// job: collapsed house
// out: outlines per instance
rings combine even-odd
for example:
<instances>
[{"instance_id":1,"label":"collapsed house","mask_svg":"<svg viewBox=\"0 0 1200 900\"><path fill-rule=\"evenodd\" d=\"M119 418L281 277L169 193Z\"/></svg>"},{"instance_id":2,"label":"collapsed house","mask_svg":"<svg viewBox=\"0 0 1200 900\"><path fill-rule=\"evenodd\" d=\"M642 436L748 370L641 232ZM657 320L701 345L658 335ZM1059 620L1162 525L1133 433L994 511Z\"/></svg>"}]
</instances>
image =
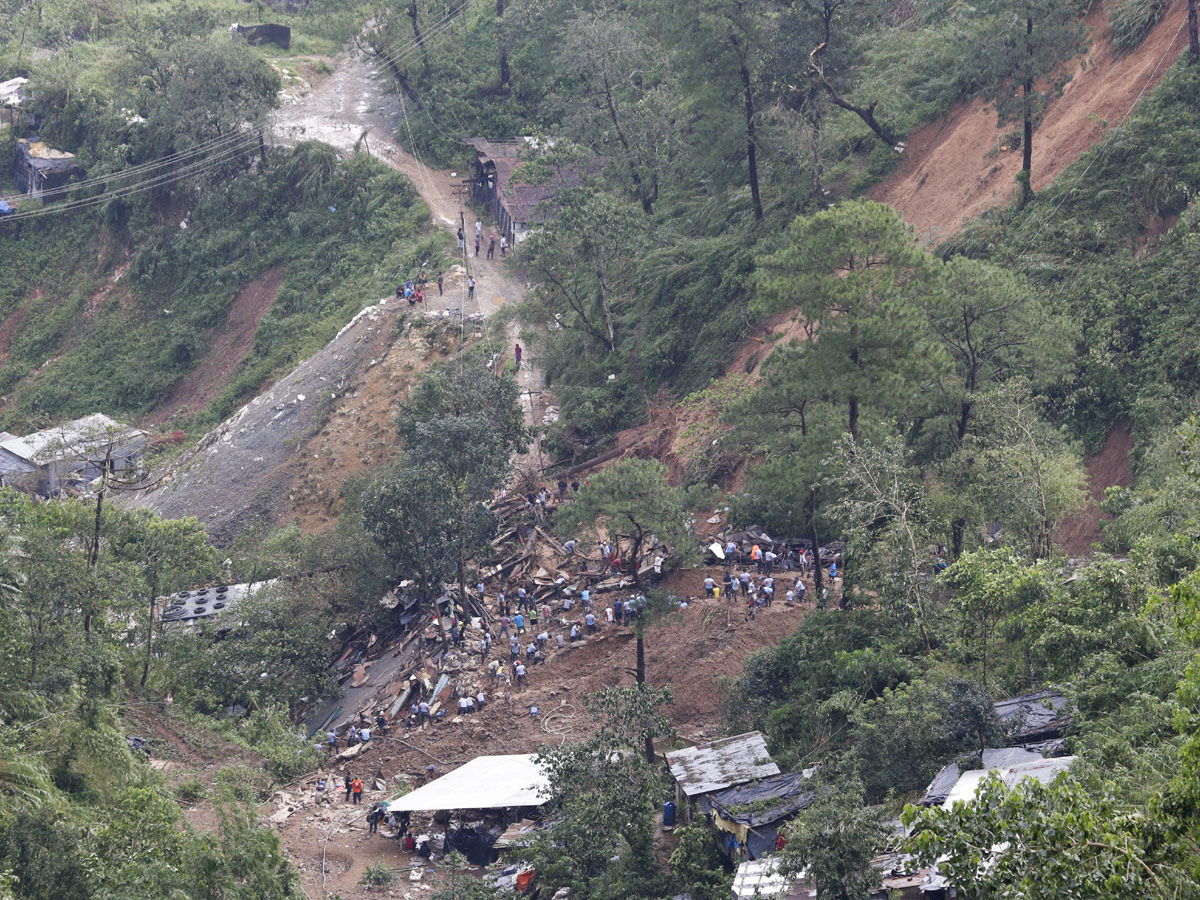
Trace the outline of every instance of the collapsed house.
<instances>
[{"instance_id":1,"label":"collapsed house","mask_svg":"<svg viewBox=\"0 0 1200 900\"><path fill-rule=\"evenodd\" d=\"M23 77L16 77L0 83L0 126L14 127L19 124L22 105L25 99L25 87L28 83L28 79Z\"/></svg>"},{"instance_id":2,"label":"collapsed house","mask_svg":"<svg viewBox=\"0 0 1200 900\"><path fill-rule=\"evenodd\" d=\"M1048 784L1059 774L1067 770L1077 758L1073 756L1046 758L1038 753L1020 748L987 749L982 752L980 766L971 768L955 763L948 764L933 779L919 805L951 808L956 802L972 802L988 773L995 772L1007 787L1012 788L1024 778L1033 778L1043 784Z\"/></svg>"},{"instance_id":3,"label":"collapsed house","mask_svg":"<svg viewBox=\"0 0 1200 900\"><path fill-rule=\"evenodd\" d=\"M736 871L731 892L732 900L815 900L818 891L803 873L793 878L780 874L777 856L741 862ZM915 860L908 854L888 853L872 859L872 864L879 874L879 885L870 892L871 900L908 900L931 899L923 890L927 878L924 871L914 871Z\"/></svg>"},{"instance_id":4,"label":"collapsed house","mask_svg":"<svg viewBox=\"0 0 1200 900\"><path fill-rule=\"evenodd\" d=\"M128 472L136 469L147 444L145 431L118 422L102 414L95 414L22 437L0 431L0 483L47 496L56 495L69 485L86 484L106 473Z\"/></svg>"},{"instance_id":5,"label":"collapsed house","mask_svg":"<svg viewBox=\"0 0 1200 900\"><path fill-rule=\"evenodd\" d=\"M712 795L729 788L781 774L777 764L771 759L762 732L752 731L665 754L670 774L675 784L676 801L680 822L689 822L693 811Z\"/></svg>"},{"instance_id":6,"label":"collapsed house","mask_svg":"<svg viewBox=\"0 0 1200 900\"><path fill-rule=\"evenodd\" d=\"M197 621L222 614L235 607L242 601L275 583L274 579L269 581L215 586L182 591L170 595L161 613L161 618L164 623L193 623Z\"/></svg>"},{"instance_id":7,"label":"collapsed house","mask_svg":"<svg viewBox=\"0 0 1200 900\"><path fill-rule=\"evenodd\" d=\"M1073 719L1066 698L1058 689L1048 688L995 702L993 706L1006 732L1006 743L1010 746L1019 746L1047 755L1056 755L1062 751L1064 732Z\"/></svg>"},{"instance_id":8,"label":"collapsed house","mask_svg":"<svg viewBox=\"0 0 1200 900\"><path fill-rule=\"evenodd\" d=\"M17 189L34 198L43 198L45 192L63 187L74 177L84 175L83 170L76 161L74 154L54 149L37 138L17 140L14 167L14 178Z\"/></svg>"}]
</instances>

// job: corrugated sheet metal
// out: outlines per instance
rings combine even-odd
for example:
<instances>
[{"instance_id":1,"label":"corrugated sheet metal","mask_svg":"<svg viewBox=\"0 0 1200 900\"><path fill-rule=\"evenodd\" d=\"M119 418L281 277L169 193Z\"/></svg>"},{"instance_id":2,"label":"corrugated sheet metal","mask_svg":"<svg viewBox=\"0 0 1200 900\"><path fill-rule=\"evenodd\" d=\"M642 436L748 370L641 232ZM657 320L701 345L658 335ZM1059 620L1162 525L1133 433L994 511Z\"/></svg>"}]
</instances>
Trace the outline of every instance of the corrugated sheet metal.
<instances>
[{"instance_id":1,"label":"corrugated sheet metal","mask_svg":"<svg viewBox=\"0 0 1200 900\"><path fill-rule=\"evenodd\" d=\"M686 795L693 797L763 778L781 774L778 766L771 760L762 733L756 731L665 754L672 776Z\"/></svg>"}]
</instances>

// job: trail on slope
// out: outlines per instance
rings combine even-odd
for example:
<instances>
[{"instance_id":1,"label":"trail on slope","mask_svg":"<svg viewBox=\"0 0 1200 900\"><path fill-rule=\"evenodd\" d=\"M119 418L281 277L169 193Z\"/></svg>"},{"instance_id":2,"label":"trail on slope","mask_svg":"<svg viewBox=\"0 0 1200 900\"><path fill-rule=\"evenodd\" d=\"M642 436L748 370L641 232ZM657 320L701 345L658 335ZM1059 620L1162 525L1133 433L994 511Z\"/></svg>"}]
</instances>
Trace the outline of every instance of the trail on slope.
<instances>
[{"instance_id":1,"label":"trail on slope","mask_svg":"<svg viewBox=\"0 0 1200 900\"><path fill-rule=\"evenodd\" d=\"M958 104L945 119L920 127L909 138L903 161L894 173L868 193L869 198L895 206L924 242L937 243L957 233L967 220L1015 199L1015 178L1021 167L1020 146L1003 149L1002 137L1016 126L998 127L994 111L979 98ZM1147 97L1188 41L1180 26L1186 15L1186 0L1175 0L1139 48L1122 58L1115 58L1103 9L1097 4L1085 21L1093 42L1088 55L1074 64L1074 77L1061 96L1051 102L1033 137L1032 185L1035 191L1047 187L1058 174L1123 121L1140 95Z\"/></svg>"}]
</instances>

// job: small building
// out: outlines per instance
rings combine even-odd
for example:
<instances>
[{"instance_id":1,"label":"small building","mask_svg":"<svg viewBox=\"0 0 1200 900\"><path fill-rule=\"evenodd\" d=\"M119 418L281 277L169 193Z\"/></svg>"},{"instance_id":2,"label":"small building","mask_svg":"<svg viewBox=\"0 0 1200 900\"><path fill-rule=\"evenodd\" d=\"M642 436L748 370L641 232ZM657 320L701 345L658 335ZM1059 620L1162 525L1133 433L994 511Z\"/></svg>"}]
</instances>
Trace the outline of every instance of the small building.
<instances>
[{"instance_id":1,"label":"small building","mask_svg":"<svg viewBox=\"0 0 1200 900\"><path fill-rule=\"evenodd\" d=\"M734 786L779 775L780 771L777 765L770 757L762 733L755 731L664 754L675 783L676 800L680 821L690 821L692 806L699 803L707 796Z\"/></svg>"},{"instance_id":2,"label":"small building","mask_svg":"<svg viewBox=\"0 0 1200 900\"><path fill-rule=\"evenodd\" d=\"M985 749L982 754L982 765L975 768L960 768L959 763L950 763L935 776L919 805L950 808L957 802L972 802L981 783L989 772L996 772L1006 786L1012 788L1027 776L1047 784L1073 764L1077 757L1069 756L1047 759L1038 753L1019 748Z\"/></svg>"},{"instance_id":3,"label":"small building","mask_svg":"<svg viewBox=\"0 0 1200 900\"><path fill-rule=\"evenodd\" d=\"M467 143L476 150L471 183L471 199L488 209L500 230L514 247L525 237L530 229L548 220L548 208L557 190L582 184L584 178L597 176L609 162L606 158L594 157L589 163L566 166L539 185L522 182L517 172L521 159L521 153L534 145L534 139L526 137L518 141L493 142L483 138L468 139Z\"/></svg>"},{"instance_id":4,"label":"small building","mask_svg":"<svg viewBox=\"0 0 1200 900\"><path fill-rule=\"evenodd\" d=\"M147 443L146 433L131 426L121 424L102 414L95 414L22 437L0 432L0 483L50 496L58 494L68 483L88 483L106 472L122 472L136 468Z\"/></svg>"},{"instance_id":5,"label":"small building","mask_svg":"<svg viewBox=\"0 0 1200 900\"><path fill-rule=\"evenodd\" d=\"M28 79L23 77L16 77L0 83L0 126L14 127L19 124L22 105L25 99L25 87L28 83Z\"/></svg>"},{"instance_id":6,"label":"small building","mask_svg":"<svg viewBox=\"0 0 1200 900\"><path fill-rule=\"evenodd\" d=\"M1071 723L1072 717L1066 697L1058 689L1049 688L995 702L994 708L1006 732L1008 745L1044 751L1048 749L1061 751L1063 732Z\"/></svg>"},{"instance_id":7,"label":"small building","mask_svg":"<svg viewBox=\"0 0 1200 900\"><path fill-rule=\"evenodd\" d=\"M82 175L83 171L76 161L74 154L54 149L37 138L17 140L14 174L17 189L34 198L41 198L45 191L63 187L74 177Z\"/></svg>"},{"instance_id":8,"label":"small building","mask_svg":"<svg viewBox=\"0 0 1200 900\"><path fill-rule=\"evenodd\" d=\"M289 26L268 23L246 26L234 22L229 29L231 35L239 35L245 38L246 42L252 46L257 46L270 43L275 45L282 49L290 49L291 31Z\"/></svg>"},{"instance_id":9,"label":"small building","mask_svg":"<svg viewBox=\"0 0 1200 900\"><path fill-rule=\"evenodd\" d=\"M732 859L758 859L775 851L780 829L798 813L810 806L817 797L811 783L812 769L804 772L782 774L753 781L707 795L699 804L701 810L709 814L718 832L718 847Z\"/></svg>"}]
</instances>

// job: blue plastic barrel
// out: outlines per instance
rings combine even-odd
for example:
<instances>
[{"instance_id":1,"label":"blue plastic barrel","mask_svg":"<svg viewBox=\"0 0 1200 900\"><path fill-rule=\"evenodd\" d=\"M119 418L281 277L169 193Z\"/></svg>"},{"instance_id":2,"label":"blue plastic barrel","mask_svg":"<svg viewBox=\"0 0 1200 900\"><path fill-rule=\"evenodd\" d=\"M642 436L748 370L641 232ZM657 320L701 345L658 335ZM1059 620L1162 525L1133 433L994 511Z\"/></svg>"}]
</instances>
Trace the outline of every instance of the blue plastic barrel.
<instances>
[{"instance_id":1,"label":"blue plastic barrel","mask_svg":"<svg viewBox=\"0 0 1200 900\"><path fill-rule=\"evenodd\" d=\"M663 827L674 827L676 816L676 805L674 801L669 801L664 804L663 811Z\"/></svg>"}]
</instances>

